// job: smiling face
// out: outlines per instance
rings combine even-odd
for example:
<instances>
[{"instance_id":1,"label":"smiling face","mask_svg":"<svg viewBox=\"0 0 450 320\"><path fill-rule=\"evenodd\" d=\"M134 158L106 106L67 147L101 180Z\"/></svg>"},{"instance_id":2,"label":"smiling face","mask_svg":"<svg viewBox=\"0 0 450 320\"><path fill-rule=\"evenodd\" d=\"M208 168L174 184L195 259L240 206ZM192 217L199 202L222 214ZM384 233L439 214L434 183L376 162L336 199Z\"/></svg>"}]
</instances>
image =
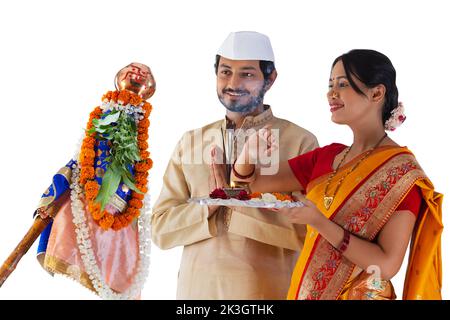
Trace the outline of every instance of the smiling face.
<instances>
[{"instance_id":1,"label":"smiling face","mask_svg":"<svg viewBox=\"0 0 450 320\"><path fill-rule=\"evenodd\" d=\"M246 114L253 112L257 107L262 106L265 93L267 90L265 83L264 77L259 65L259 61L255 60L232 60L221 57L219 60L217 74L217 91L218 97L221 102L229 111Z\"/></svg>"},{"instance_id":2,"label":"smiling face","mask_svg":"<svg viewBox=\"0 0 450 320\"><path fill-rule=\"evenodd\" d=\"M375 108L370 98L372 94L372 89L367 88L362 82L352 75L347 75L342 62L340 59L334 66L331 72L329 83L329 89L327 93L328 102L329 102L332 121L339 124L356 125L365 123L367 121L376 121L379 112L379 108ZM351 76L355 84L360 88L364 95L357 92L351 87L348 77Z\"/></svg>"}]
</instances>

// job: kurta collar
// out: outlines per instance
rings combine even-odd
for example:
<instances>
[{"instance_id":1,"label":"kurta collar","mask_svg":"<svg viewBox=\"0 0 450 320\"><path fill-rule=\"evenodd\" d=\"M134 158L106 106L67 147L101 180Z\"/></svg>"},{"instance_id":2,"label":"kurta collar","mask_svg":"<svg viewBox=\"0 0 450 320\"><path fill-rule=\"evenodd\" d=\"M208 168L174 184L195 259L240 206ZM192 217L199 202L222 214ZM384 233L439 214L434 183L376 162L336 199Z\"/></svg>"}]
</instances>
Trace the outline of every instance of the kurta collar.
<instances>
[{"instance_id":1,"label":"kurta collar","mask_svg":"<svg viewBox=\"0 0 450 320\"><path fill-rule=\"evenodd\" d=\"M225 121L224 119L223 126L224 128L243 129L247 129L251 128L265 125L268 122L273 119L273 114L270 105L264 105L264 111L261 113L255 116L251 116L251 115L245 117L241 128L235 128L235 125L233 121L229 119L225 116Z\"/></svg>"}]
</instances>

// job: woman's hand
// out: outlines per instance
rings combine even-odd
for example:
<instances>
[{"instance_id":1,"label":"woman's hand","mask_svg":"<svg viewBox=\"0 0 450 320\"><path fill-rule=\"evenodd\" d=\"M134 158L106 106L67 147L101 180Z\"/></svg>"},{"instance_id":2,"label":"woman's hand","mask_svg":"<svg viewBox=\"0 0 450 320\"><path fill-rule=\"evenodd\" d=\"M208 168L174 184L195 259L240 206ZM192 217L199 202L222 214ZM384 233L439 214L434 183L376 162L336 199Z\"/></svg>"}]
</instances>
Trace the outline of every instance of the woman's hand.
<instances>
[{"instance_id":1,"label":"woman's hand","mask_svg":"<svg viewBox=\"0 0 450 320\"><path fill-rule=\"evenodd\" d=\"M305 206L301 207L273 209L271 209L281 215L285 216L291 223L300 224L306 224L310 225L314 227L319 220L319 219L323 217L322 213L319 211L314 203L308 200L304 200L303 202Z\"/></svg>"},{"instance_id":2,"label":"woman's hand","mask_svg":"<svg viewBox=\"0 0 450 320\"><path fill-rule=\"evenodd\" d=\"M269 157L278 149L278 145L275 137L272 133L272 129L271 125L266 125L261 129L256 131L250 135L244 145L241 153L238 157L236 163L241 164L256 164L257 160L262 156Z\"/></svg>"},{"instance_id":3,"label":"woman's hand","mask_svg":"<svg viewBox=\"0 0 450 320\"><path fill-rule=\"evenodd\" d=\"M276 137L272 133L271 125L268 125L250 135L244 145L241 152L238 156L234 167L237 173L243 176L246 176L255 170L255 165L259 162L268 164L267 160L278 148L278 143Z\"/></svg>"}]
</instances>

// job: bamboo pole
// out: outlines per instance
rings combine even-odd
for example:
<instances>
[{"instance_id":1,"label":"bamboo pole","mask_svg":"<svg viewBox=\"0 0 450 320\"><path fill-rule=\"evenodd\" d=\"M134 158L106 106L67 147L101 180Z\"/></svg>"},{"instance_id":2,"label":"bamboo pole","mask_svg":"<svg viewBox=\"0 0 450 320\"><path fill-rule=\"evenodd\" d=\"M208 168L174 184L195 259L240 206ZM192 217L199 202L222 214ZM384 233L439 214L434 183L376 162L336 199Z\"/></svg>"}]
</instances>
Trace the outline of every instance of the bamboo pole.
<instances>
[{"instance_id":1,"label":"bamboo pole","mask_svg":"<svg viewBox=\"0 0 450 320\"><path fill-rule=\"evenodd\" d=\"M33 224L23 238L5 261L0 268L0 288L8 277L15 269L20 260L27 252L42 232L53 219L54 219L62 205L66 200L70 201L69 192L65 192L55 201L46 208L41 208L37 211L42 213L40 214L36 214ZM45 218L40 217L42 214Z\"/></svg>"},{"instance_id":2,"label":"bamboo pole","mask_svg":"<svg viewBox=\"0 0 450 320\"><path fill-rule=\"evenodd\" d=\"M38 214L32 226L31 226L26 234L2 265L0 269L0 288L8 277L15 269L17 265L20 260L26 253L49 223L53 220L49 217L42 219Z\"/></svg>"}]
</instances>

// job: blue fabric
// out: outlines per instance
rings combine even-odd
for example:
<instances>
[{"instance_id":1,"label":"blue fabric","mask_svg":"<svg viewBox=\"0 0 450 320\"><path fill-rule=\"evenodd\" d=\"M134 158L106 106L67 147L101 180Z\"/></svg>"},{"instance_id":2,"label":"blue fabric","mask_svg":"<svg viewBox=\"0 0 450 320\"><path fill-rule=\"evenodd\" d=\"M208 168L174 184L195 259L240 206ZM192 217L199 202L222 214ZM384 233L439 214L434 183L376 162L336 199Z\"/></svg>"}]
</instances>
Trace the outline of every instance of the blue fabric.
<instances>
[{"instance_id":1,"label":"blue fabric","mask_svg":"<svg viewBox=\"0 0 450 320\"><path fill-rule=\"evenodd\" d=\"M52 180L52 184L42 196L42 198L54 197L53 201L57 200L63 194L68 190L70 186L69 182L64 175L58 173L54 175ZM37 252L39 254L45 252L47 247L48 241L52 226L51 222L44 230L41 234L39 241ZM72 160L67 163L65 167L71 168L73 164L76 164L76 162Z\"/></svg>"},{"instance_id":2,"label":"blue fabric","mask_svg":"<svg viewBox=\"0 0 450 320\"><path fill-rule=\"evenodd\" d=\"M48 241L50 234L53 222L54 221L51 221L44 230L41 234L38 246L37 251L38 254L46 252Z\"/></svg>"}]
</instances>

